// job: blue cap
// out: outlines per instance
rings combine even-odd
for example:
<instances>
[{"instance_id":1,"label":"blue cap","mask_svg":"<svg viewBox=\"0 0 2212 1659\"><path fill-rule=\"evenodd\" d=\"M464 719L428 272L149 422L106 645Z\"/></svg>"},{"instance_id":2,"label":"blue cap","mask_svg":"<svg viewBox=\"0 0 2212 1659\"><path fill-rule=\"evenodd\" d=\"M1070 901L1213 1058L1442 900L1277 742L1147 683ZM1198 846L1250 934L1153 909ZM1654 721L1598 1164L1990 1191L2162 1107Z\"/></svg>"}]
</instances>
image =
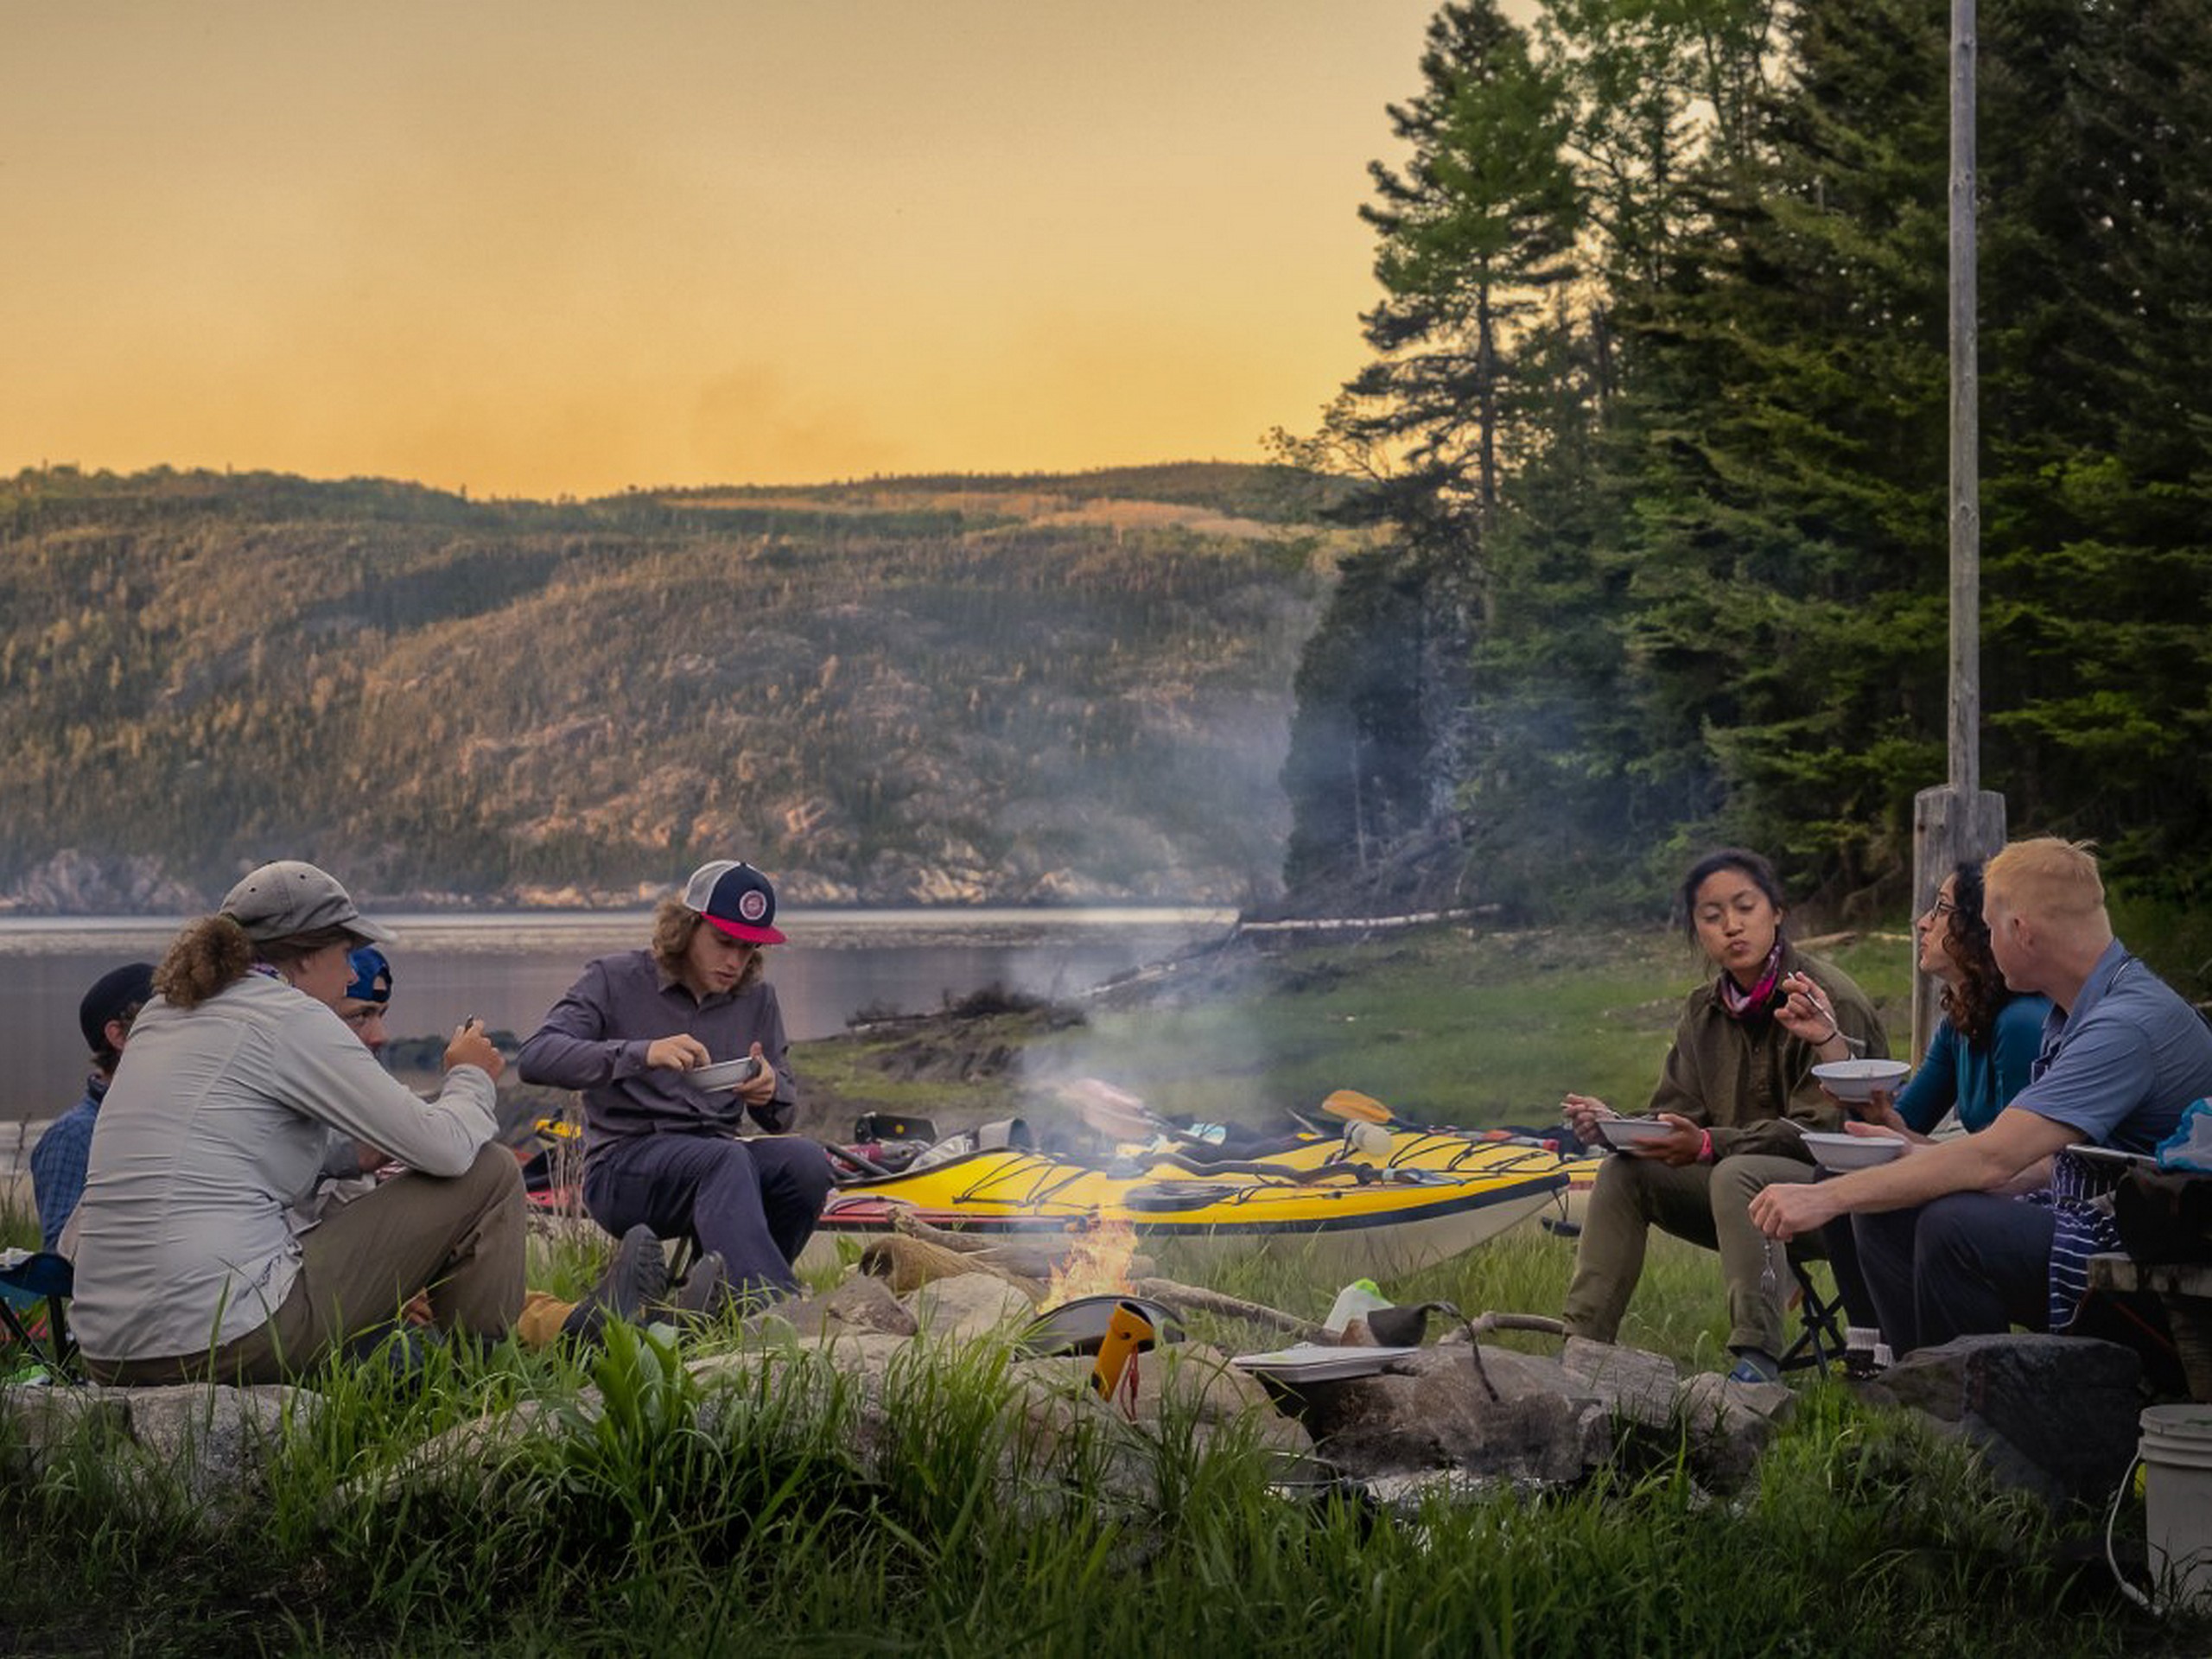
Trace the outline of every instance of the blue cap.
<instances>
[{"instance_id":1,"label":"blue cap","mask_svg":"<svg viewBox=\"0 0 2212 1659\"><path fill-rule=\"evenodd\" d=\"M373 945L362 945L348 953L353 977L344 994L349 999L381 1004L390 1002L392 988L392 973L389 963L381 950Z\"/></svg>"}]
</instances>

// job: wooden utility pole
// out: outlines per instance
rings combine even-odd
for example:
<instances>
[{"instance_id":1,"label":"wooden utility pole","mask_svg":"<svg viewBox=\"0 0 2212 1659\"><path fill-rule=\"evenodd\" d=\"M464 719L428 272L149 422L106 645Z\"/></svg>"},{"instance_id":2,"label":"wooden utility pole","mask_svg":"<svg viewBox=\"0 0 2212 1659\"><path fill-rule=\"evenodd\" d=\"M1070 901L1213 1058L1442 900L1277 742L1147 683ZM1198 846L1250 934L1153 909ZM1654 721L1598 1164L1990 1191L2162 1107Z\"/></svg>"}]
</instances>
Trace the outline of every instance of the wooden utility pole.
<instances>
[{"instance_id":1,"label":"wooden utility pole","mask_svg":"<svg viewBox=\"0 0 2212 1659\"><path fill-rule=\"evenodd\" d=\"M1976 311L1975 0L1952 0L1950 54L1949 304L1950 410L1949 415L1949 638L1948 784L1920 791L1915 800L1914 899L1916 916L1932 902L1942 881L1960 860L1987 857L2003 846L2006 831L2004 798L1980 787L1978 327ZM1938 1019L1937 982L1920 971L1915 960L1912 1053L1916 1061L1924 1052Z\"/></svg>"}]
</instances>

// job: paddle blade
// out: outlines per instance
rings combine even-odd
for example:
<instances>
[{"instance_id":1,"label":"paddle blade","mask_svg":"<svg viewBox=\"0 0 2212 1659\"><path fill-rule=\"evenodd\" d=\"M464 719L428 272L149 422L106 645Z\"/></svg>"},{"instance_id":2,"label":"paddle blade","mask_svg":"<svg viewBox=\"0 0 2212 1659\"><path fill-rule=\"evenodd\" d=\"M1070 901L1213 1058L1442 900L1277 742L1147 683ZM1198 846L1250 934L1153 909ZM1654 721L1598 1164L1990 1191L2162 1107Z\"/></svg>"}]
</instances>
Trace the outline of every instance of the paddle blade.
<instances>
[{"instance_id":1,"label":"paddle blade","mask_svg":"<svg viewBox=\"0 0 2212 1659\"><path fill-rule=\"evenodd\" d=\"M1097 1079L1084 1078L1058 1085L1056 1092L1074 1107L1085 1126L1114 1140L1128 1142L1151 1141L1159 1127L1158 1122L1136 1097Z\"/></svg>"},{"instance_id":2,"label":"paddle blade","mask_svg":"<svg viewBox=\"0 0 2212 1659\"><path fill-rule=\"evenodd\" d=\"M1331 1092L1321 1103L1323 1109L1331 1115L1343 1120L1386 1124L1392 1121L1393 1114L1383 1103L1371 1096L1353 1090L1341 1089Z\"/></svg>"}]
</instances>

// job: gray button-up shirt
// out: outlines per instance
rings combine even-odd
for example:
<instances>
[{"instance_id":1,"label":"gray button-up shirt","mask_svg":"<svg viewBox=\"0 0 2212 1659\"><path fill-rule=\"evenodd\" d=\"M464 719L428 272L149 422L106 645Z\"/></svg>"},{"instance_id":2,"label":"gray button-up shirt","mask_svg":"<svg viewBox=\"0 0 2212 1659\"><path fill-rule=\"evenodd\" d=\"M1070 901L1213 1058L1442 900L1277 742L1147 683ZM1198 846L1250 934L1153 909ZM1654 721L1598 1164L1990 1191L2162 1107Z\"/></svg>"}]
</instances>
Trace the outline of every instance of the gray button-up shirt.
<instances>
[{"instance_id":1,"label":"gray button-up shirt","mask_svg":"<svg viewBox=\"0 0 2212 1659\"><path fill-rule=\"evenodd\" d=\"M735 1092L701 1090L680 1071L648 1066L645 1055L653 1040L678 1034L693 1035L717 1061L741 1058L756 1040L778 1077L774 1096L752 1114L764 1130L785 1133L795 1115L796 1084L788 1062L788 1045L775 992L765 979L736 991L696 999L685 985L664 973L650 951L641 950L595 958L518 1053L518 1070L524 1081L581 1090L586 1107L586 1155L613 1141L652 1133L734 1135L741 1128L742 1105Z\"/></svg>"}]
</instances>

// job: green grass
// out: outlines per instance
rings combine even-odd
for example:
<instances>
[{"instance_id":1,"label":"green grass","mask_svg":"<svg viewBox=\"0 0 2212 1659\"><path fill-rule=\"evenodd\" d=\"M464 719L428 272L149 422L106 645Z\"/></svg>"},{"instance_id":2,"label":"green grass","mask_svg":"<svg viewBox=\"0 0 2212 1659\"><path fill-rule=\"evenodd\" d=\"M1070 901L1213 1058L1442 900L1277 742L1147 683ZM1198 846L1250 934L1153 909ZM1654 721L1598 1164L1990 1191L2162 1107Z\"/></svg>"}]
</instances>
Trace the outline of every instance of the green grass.
<instances>
[{"instance_id":1,"label":"green grass","mask_svg":"<svg viewBox=\"0 0 2212 1659\"><path fill-rule=\"evenodd\" d=\"M624 1331L591 1369L501 1350L445 1358L421 1393L360 1368L321 1379L326 1408L282 1442L265 1497L224 1532L210 1532L155 1471L136 1471L90 1440L36 1481L6 1477L14 1565L0 1642L43 1652L1089 1653L1198 1644L1224 1654L1866 1652L1871 1632L1897 1654L2118 1655L2202 1641L2202 1625L2167 1630L2132 1613L2095 1569L2061 1566L2050 1526L2028 1501L1997 1491L1962 1449L1815 1388L1747 1491L1717 1502L1664 1455L1570 1493L1492 1496L1392 1518L1347 1499L1286 1497L1268 1490L1268 1464L1244 1440L1203 1447L1187 1421L1169 1421L1157 1456L1131 1458L1110 1417L1091 1414L1075 1433L1040 1442L1005 1405L1003 1356L991 1348L892 1369L874 1414L849 1381L797 1362L723 1389L691 1383L665 1347ZM455 1479L414 1491L365 1482L427 1433L529 1400L574 1427L534 1436L489 1480ZM606 1407L588 1426L575 1404L588 1382Z\"/></svg>"},{"instance_id":2,"label":"green grass","mask_svg":"<svg viewBox=\"0 0 2212 1659\"><path fill-rule=\"evenodd\" d=\"M1172 1414L1157 1453L1135 1458L1108 1418L1039 1439L1012 1402L1004 1351L990 1346L896 1365L871 1392L795 1355L724 1387L695 1384L667 1347L621 1329L592 1364L512 1348L440 1352L419 1389L366 1366L317 1378L327 1405L281 1442L264 1497L214 1531L159 1470L138 1470L94 1433L35 1477L0 1446L0 1502L15 1559L0 1611L0 1652L1076 1654L1186 1649L1225 1655L1865 1653L2054 1656L2204 1651L2212 1627L2150 1621L2118 1597L2082 1525L2059 1529L2028 1501L1996 1490L1969 1452L1814 1382L1749 1489L1724 1497L1700 1491L1665 1440L1576 1491L1433 1504L1411 1518L1270 1491L1268 1462L1237 1436L1211 1446ZM1640 1100L1695 965L1679 948L1637 940L1478 940L1446 933L1362 950L1298 953L1240 1001L1102 1015L1089 1033L1039 1039L1063 1060L1103 1037L1156 1105L1209 1114L1354 1085L1420 1114L1469 1121L1530 1115L1570 1085ZM1530 1227L1385 1287L1400 1300L1447 1299L1465 1311L1556 1312L1572 1266L1573 1245ZM1716 1262L1707 1253L1656 1238L1623 1338L1701 1368L1719 1363L1725 1332ZM492 1478L409 1489L379 1479L428 1435L526 1407L551 1414ZM1167 1252L1161 1271L1318 1317L1336 1289L1291 1258L1207 1263ZM570 1244L532 1255L533 1282L571 1293L597 1268L598 1250ZM1870 942L1841 959L1878 997L1902 992L1903 946ZM1279 1339L1235 1322L1194 1319L1192 1335L1233 1351Z\"/></svg>"},{"instance_id":3,"label":"green grass","mask_svg":"<svg viewBox=\"0 0 2212 1659\"><path fill-rule=\"evenodd\" d=\"M981 1051L1003 1042L1021 1048L1024 1073L961 1084L890 1080L876 1064L910 1038L842 1039L798 1046L798 1072L857 1109L874 1108L962 1122L1020 1111L1041 1128L1062 1121L1062 1109L1044 1088L1022 1089L1022 1079L1090 1074L1133 1091L1159 1113L1259 1125L1289 1109L1310 1113L1336 1088L1359 1089L1414 1121L1474 1127L1554 1122L1565 1092L1592 1093L1629 1110L1641 1109L1655 1083L1686 995L1706 974L1701 957L1677 936L1606 933L1473 935L1440 927L1358 948L1311 946L1266 957L1223 995L1095 1010L1085 1026L1023 1035L1007 1024L963 1030L962 1041ZM1823 951L1872 995L1900 1052L1909 1044L1910 946L1900 931Z\"/></svg>"}]
</instances>

